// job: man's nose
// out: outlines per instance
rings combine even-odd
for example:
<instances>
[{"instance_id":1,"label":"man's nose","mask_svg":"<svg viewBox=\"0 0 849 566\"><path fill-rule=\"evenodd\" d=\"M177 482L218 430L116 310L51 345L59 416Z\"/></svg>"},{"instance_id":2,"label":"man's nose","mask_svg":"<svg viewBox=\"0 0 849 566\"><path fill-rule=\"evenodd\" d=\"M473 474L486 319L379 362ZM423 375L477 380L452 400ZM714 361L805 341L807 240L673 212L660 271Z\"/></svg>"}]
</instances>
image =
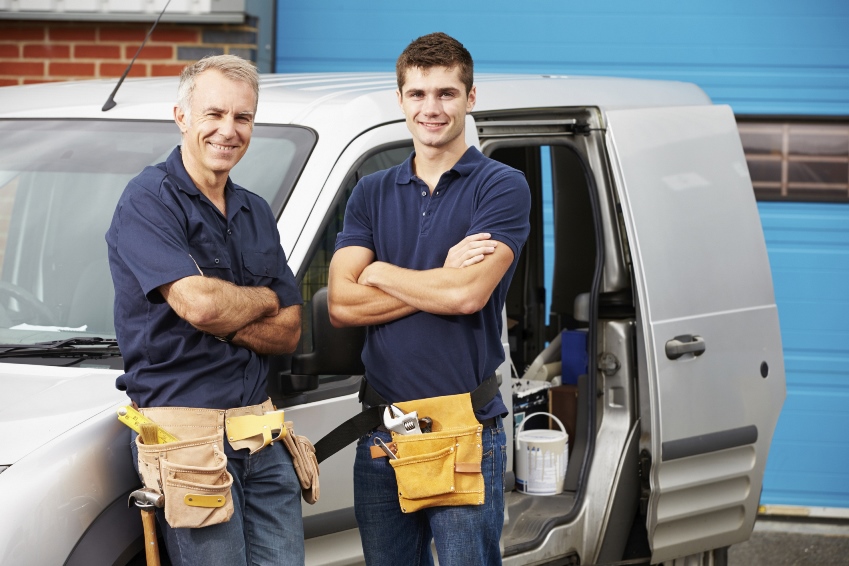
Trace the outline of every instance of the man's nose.
<instances>
[{"instance_id":1,"label":"man's nose","mask_svg":"<svg viewBox=\"0 0 849 566\"><path fill-rule=\"evenodd\" d=\"M236 125L234 117L227 115L222 118L219 122L218 127L218 132L222 135L229 138L235 134L236 129Z\"/></svg>"},{"instance_id":2,"label":"man's nose","mask_svg":"<svg viewBox=\"0 0 849 566\"><path fill-rule=\"evenodd\" d=\"M423 109L422 109L425 114L431 115L435 115L441 113L441 104L439 98L436 96L426 96L424 102Z\"/></svg>"}]
</instances>

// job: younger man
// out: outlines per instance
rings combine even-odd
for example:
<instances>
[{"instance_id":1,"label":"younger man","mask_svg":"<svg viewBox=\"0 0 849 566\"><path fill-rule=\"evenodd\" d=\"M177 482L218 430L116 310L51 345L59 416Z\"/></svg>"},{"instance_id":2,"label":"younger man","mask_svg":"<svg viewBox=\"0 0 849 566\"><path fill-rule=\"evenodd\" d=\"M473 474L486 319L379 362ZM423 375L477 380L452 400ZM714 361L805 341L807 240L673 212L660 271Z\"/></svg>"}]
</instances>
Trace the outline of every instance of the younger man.
<instances>
[{"instance_id":1,"label":"younger man","mask_svg":"<svg viewBox=\"0 0 849 566\"><path fill-rule=\"evenodd\" d=\"M398 100L413 138L414 152L405 163L362 179L351 195L330 268L329 301L331 321L337 326L368 326L363 356L369 386L386 401L396 402L472 392L503 363L502 311L510 281L529 230L530 191L522 173L488 158L465 142L465 123L476 101L472 58L461 43L441 32L419 37L408 46L397 60ZM371 458L370 448L376 436L388 443L392 439L382 426L359 441L354 472L355 510L368 565L431 564L430 542L435 539L440 565L501 564L499 541L503 523L503 478L507 445L501 418L508 412L498 393L474 414L483 427L483 472L486 499L482 505L440 506L405 514L400 508L394 471L386 458Z\"/></svg>"}]
</instances>

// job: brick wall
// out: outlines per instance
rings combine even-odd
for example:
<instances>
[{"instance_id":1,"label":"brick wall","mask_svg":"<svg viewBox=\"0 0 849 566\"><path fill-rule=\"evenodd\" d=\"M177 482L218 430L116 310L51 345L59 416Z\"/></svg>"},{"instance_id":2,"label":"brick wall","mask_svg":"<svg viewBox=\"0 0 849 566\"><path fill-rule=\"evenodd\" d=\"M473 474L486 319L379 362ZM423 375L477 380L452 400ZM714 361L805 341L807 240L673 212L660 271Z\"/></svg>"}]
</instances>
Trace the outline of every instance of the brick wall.
<instances>
[{"instance_id":1,"label":"brick wall","mask_svg":"<svg viewBox=\"0 0 849 566\"><path fill-rule=\"evenodd\" d=\"M27 21L0 20L0 86L83 79L120 77L135 54L152 23ZM249 17L245 25L221 24L158 24L150 39L138 57L129 75L133 77L178 75L184 66L209 54L234 54L255 62L257 54L257 22Z\"/></svg>"}]
</instances>

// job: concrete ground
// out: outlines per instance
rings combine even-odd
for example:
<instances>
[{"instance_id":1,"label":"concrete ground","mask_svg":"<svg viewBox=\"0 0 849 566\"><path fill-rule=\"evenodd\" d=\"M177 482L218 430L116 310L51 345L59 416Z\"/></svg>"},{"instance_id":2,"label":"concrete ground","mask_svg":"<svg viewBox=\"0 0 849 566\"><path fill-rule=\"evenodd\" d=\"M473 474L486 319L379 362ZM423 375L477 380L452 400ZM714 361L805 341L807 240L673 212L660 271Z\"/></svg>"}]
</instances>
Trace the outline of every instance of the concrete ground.
<instances>
[{"instance_id":1,"label":"concrete ground","mask_svg":"<svg viewBox=\"0 0 849 566\"><path fill-rule=\"evenodd\" d=\"M785 519L760 516L756 522L752 536L747 542L731 546L728 556L728 566L849 566L849 521L837 521L806 519Z\"/></svg>"}]
</instances>

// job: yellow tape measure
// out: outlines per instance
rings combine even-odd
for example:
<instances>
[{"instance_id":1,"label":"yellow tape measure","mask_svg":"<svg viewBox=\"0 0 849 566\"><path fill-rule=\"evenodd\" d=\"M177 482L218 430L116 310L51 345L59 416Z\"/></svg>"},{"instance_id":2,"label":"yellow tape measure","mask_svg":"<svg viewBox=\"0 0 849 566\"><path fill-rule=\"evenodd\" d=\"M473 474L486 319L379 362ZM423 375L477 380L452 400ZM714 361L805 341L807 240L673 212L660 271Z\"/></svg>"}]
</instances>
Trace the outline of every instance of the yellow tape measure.
<instances>
[{"instance_id":1,"label":"yellow tape measure","mask_svg":"<svg viewBox=\"0 0 849 566\"><path fill-rule=\"evenodd\" d=\"M117 412L119 421L120 421L141 435L141 424L153 424L153 421L146 417L131 406L122 406ZM157 432L158 438L158 443L177 442L178 438L158 426Z\"/></svg>"}]
</instances>

